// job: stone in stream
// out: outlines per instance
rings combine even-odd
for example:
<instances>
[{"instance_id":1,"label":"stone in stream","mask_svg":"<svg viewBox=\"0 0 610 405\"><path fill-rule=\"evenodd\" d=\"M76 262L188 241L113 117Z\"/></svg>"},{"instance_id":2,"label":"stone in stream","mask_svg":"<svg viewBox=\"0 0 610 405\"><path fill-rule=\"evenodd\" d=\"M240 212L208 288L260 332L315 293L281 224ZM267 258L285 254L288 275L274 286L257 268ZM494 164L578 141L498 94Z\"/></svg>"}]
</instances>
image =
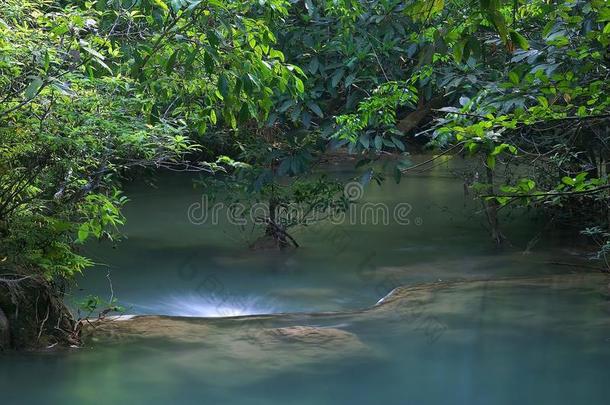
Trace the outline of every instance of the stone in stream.
<instances>
[{"instance_id":1,"label":"stone in stream","mask_svg":"<svg viewBox=\"0 0 610 405\"><path fill-rule=\"evenodd\" d=\"M174 342L194 344L200 343L207 345L213 344L230 345L236 342L246 342L253 345L269 348L280 349L284 346L297 350L304 348L314 347L320 352L324 350L342 352L352 352L361 350L365 347L355 335L347 331L331 327L295 326L273 328L265 327L254 317L245 317L240 320L235 318L236 323L230 326L220 326L203 318L174 317L158 316L109 317L100 321L94 321L85 326L83 334L85 338L95 341L108 342L114 340L125 341L147 339L161 339Z\"/></svg>"},{"instance_id":2,"label":"stone in stream","mask_svg":"<svg viewBox=\"0 0 610 405\"><path fill-rule=\"evenodd\" d=\"M472 338L471 331L484 325L498 335L518 335L524 330L543 330L550 335L557 332L557 320L560 316L564 325L580 325L578 330L610 330L610 317L597 316L595 311L591 311L590 316L583 316L582 311L576 310L572 301L576 296L579 304L591 308L596 305L598 310L610 312L605 285L608 281L608 275L597 273L580 273L527 278L471 281L442 282L395 288L373 307L363 312L360 318L368 320L381 319L399 326L405 334L422 338L434 342L441 338L445 341L468 341ZM567 327L561 333L566 333L571 328Z\"/></svg>"},{"instance_id":3,"label":"stone in stream","mask_svg":"<svg viewBox=\"0 0 610 405\"><path fill-rule=\"evenodd\" d=\"M221 323L204 318L157 316L134 316L110 318L100 321L93 321L91 326L85 328L84 336L101 340L115 339L124 340L154 338L186 343L213 342L215 337L221 336L250 341L257 344L301 344L342 345L361 348L362 344L357 337L349 332L336 328L307 326L298 324L300 317L288 314L234 317ZM499 295L504 291L513 291L538 288L542 291L551 290L589 288L598 286L603 290L607 282L607 277L601 274L590 273L586 274L559 275L531 278L479 281L440 282L395 288L375 305L367 309L360 311L322 313L309 315L319 318L339 321L347 317L353 322L358 322L381 318L394 318L405 314L414 316L424 312L430 316L443 316L449 314L468 313L464 309L471 305L479 305L480 300L494 292ZM282 328L267 328L268 322L283 321L290 322L293 326ZM410 320L409 316L404 318L405 322Z\"/></svg>"},{"instance_id":4,"label":"stone in stream","mask_svg":"<svg viewBox=\"0 0 610 405\"><path fill-rule=\"evenodd\" d=\"M87 342L93 340L97 347L115 344L134 344L149 353L158 353L170 370L179 365L184 372L195 376L204 373L214 379L214 384L224 386L247 381L254 382L275 374L299 370L315 370L318 364L358 359L370 355L370 351L357 336L347 331L332 327L295 326L281 327L267 327L256 319L236 319L222 326L204 319L151 316L140 316L122 320L110 319L93 323L84 330Z\"/></svg>"},{"instance_id":5,"label":"stone in stream","mask_svg":"<svg viewBox=\"0 0 610 405\"><path fill-rule=\"evenodd\" d=\"M93 339L100 345L132 342L137 347L142 347L146 357L151 353L161 356L171 370L176 365L194 375L203 373L217 377L219 385L229 385L236 381L257 381L277 373L292 372L319 372L325 368L317 366L331 362L349 365L371 357L392 356L396 354L387 352L368 337L366 346L355 333L342 329L345 324L350 325L350 330L363 331L372 330L364 324L380 329L377 336L400 336L409 342L436 341L469 342L472 338L472 324L483 325L501 337L519 336L525 330L537 330L550 335L564 329L557 329L557 311L561 311L562 322L589 330L610 329L610 319L597 316L584 319L580 310L568 311L572 302L566 301L564 307L558 297L579 297L580 302L605 308L600 293L606 290L607 276L599 274L561 275L536 278L486 281L444 282L396 288L373 307L360 311L312 314L285 314L214 319L158 316L137 316L122 320L110 319L93 323L85 331L89 341ZM541 297L531 301L528 297ZM321 324L334 326L312 326Z\"/></svg>"}]
</instances>

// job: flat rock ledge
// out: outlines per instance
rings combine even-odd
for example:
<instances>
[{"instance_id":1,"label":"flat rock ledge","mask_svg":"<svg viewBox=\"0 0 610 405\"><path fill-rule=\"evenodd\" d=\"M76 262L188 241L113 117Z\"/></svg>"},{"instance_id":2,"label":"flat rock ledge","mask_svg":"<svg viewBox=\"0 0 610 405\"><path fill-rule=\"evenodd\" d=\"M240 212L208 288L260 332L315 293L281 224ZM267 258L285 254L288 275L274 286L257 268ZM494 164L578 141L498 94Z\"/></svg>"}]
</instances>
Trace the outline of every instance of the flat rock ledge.
<instances>
[{"instance_id":1,"label":"flat rock ledge","mask_svg":"<svg viewBox=\"0 0 610 405\"><path fill-rule=\"evenodd\" d=\"M111 317L88 323L83 332L85 339L104 340L160 339L185 343L204 343L208 344L225 340L245 341L262 346L287 346L298 347L315 346L322 350L329 348L346 347L350 351L361 350L364 346L357 336L339 327L307 326L314 323L325 322L341 323L348 318L350 323L365 322L372 319L385 318L391 319L402 313L410 313L416 308L432 315L450 313L459 310L461 300L469 300L490 289L519 288L525 287L548 289L598 288L608 290L608 275L592 273L503 280L441 282L395 288L375 305L365 310L355 311L304 314L286 314L243 316L220 319L160 316L127 316ZM279 322L291 325L286 327L269 327Z\"/></svg>"}]
</instances>

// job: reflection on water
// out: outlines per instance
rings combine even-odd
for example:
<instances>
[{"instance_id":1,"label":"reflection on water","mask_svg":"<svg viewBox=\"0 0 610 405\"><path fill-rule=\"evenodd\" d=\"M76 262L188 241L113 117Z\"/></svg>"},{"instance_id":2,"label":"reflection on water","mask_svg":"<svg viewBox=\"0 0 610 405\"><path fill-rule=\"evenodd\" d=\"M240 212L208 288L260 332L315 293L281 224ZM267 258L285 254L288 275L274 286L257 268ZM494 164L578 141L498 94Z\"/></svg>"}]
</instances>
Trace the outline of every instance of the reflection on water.
<instances>
[{"instance_id":1,"label":"reflection on water","mask_svg":"<svg viewBox=\"0 0 610 405\"><path fill-rule=\"evenodd\" d=\"M196 225L189 222L188 211L191 205L201 200L206 190L194 189L190 177L176 174L161 175L155 189L140 182L128 186L127 193L131 200L126 207L127 224L124 230L127 237L115 250L109 244L91 245L86 253L105 265L88 271L85 279L80 281L78 295L94 294L106 297L109 291L106 275L110 270L116 295L130 313L187 315L197 313L214 315L217 311L206 307L202 312L192 311L193 303L221 300L229 311L245 314L270 309L274 312L336 311L370 306L396 286L441 280L482 279L572 272L573 267L559 266L552 263L573 261L570 252L557 241L554 234L540 236L535 216L529 213L521 217L509 216L502 221L514 247L499 251L490 242L482 215L478 215L471 196L465 196L462 181L451 177L448 167L437 166L431 173L405 178L399 185L388 179L382 186L372 183L365 188L362 203L383 203L391 207L406 203L410 205L410 222L379 224L352 222L336 225L326 222L296 229L293 234L302 247L291 251L252 251L246 247L261 233L222 222ZM332 175L344 179L354 176L353 170L336 166ZM168 297L187 297L183 305L174 305L177 300L170 300L166 309L160 304ZM531 240L536 237L540 240L527 255L523 253ZM256 303L246 302L240 297L259 297Z\"/></svg>"}]
</instances>

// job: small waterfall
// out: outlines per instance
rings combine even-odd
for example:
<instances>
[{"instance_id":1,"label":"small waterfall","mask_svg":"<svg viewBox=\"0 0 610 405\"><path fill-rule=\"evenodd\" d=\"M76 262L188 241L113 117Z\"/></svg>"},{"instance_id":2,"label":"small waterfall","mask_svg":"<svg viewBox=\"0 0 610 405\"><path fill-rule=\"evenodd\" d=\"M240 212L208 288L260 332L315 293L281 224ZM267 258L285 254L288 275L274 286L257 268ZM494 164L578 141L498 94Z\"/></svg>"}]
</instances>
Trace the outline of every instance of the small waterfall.
<instances>
[{"instance_id":1,"label":"small waterfall","mask_svg":"<svg viewBox=\"0 0 610 405\"><path fill-rule=\"evenodd\" d=\"M268 314L277 312L273 305L271 305L260 297L254 296L221 296L215 295L205 296L194 294L182 294L178 295L172 295L161 299L155 304L143 306L141 305L134 305L134 309L139 312L143 311L153 314L160 314L174 316L197 317L226 317L252 315Z\"/></svg>"}]
</instances>

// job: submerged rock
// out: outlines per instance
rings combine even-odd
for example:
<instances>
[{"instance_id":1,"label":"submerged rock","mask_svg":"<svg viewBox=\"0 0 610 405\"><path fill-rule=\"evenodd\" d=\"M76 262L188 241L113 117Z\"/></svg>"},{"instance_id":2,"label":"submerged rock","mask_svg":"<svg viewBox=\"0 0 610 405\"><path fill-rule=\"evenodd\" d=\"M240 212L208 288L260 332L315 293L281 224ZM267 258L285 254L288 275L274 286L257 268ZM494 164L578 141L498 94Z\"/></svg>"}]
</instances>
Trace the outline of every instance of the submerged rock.
<instances>
[{"instance_id":1,"label":"submerged rock","mask_svg":"<svg viewBox=\"0 0 610 405\"><path fill-rule=\"evenodd\" d=\"M360 349L364 347L358 338L352 333L336 328L327 328L304 326L289 327L262 329L258 335L257 340L263 344L277 344L288 343L314 345L318 347L323 347L327 346L332 349L339 347L353 349Z\"/></svg>"},{"instance_id":2,"label":"submerged rock","mask_svg":"<svg viewBox=\"0 0 610 405\"><path fill-rule=\"evenodd\" d=\"M221 324L208 318L157 316L134 316L109 318L99 321L91 321L84 329L84 337L99 339L140 339L153 338L188 343L210 342L213 337L221 336L236 339L245 339L258 344L335 345L346 345L352 348L363 346L358 338L351 333L338 328L308 326L307 323L314 319L339 320L348 317L352 323L383 317L390 318L403 314L414 314L425 312L431 316L439 316L455 313L464 313L464 306L475 304L485 296L499 294L503 291L517 291L509 289L538 288L542 291L551 290L600 287L604 291L608 277L601 274L589 273L584 274L560 275L530 278L496 280L443 282L397 287L371 307L360 311L334 312L314 314L290 314L239 316L223 319L230 319ZM267 328L269 322L289 322L293 326L277 328ZM308 321L300 324L304 318Z\"/></svg>"},{"instance_id":3,"label":"submerged rock","mask_svg":"<svg viewBox=\"0 0 610 405\"><path fill-rule=\"evenodd\" d=\"M579 324L581 328L592 330L601 328L610 330L610 318L596 316L584 317L581 311L573 309L575 304L568 300L578 296L578 302L593 313L592 308L605 311L604 287L608 279L607 275L596 273L586 273L528 278L480 281L441 282L410 287L398 287L393 290L373 307L363 312L360 318L364 320L377 319L390 320L392 324L400 328L407 334L418 334L432 342L442 339L468 341L471 337L472 323L476 324L477 328L486 325L497 334L514 334L518 336L524 330L533 330L545 328L549 331L554 331L556 327L565 333L569 330L579 330L570 326ZM562 319L562 325L555 324L558 318Z\"/></svg>"},{"instance_id":4,"label":"submerged rock","mask_svg":"<svg viewBox=\"0 0 610 405\"><path fill-rule=\"evenodd\" d=\"M83 332L83 338L87 339L116 340L127 341L137 339L166 339L178 342L197 342L202 340L210 331L210 327L204 323L195 321L198 318L159 316L119 316L117 317L108 317L103 319L90 322L84 325Z\"/></svg>"},{"instance_id":5,"label":"submerged rock","mask_svg":"<svg viewBox=\"0 0 610 405\"><path fill-rule=\"evenodd\" d=\"M118 317L93 322L84 328L84 340L109 347L117 343L129 345L144 358L153 357L164 364L163 370L173 370L179 366L181 371L193 378L206 374L208 384L224 388L235 384L254 383L281 373L320 373L326 370L325 364L341 365L348 368L366 359L397 356L395 352L388 351L376 340L388 337L398 338L415 345L441 341L453 344L472 343L474 329L492 331L497 338L518 339L529 329L550 336L556 333L610 330L610 319L593 311L590 317L583 316L584 308L605 311L608 277L600 274L588 274L491 281L443 282L396 288L372 307L361 311L307 314L285 314L235 317L222 319L152 316Z\"/></svg>"},{"instance_id":6,"label":"submerged rock","mask_svg":"<svg viewBox=\"0 0 610 405\"><path fill-rule=\"evenodd\" d=\"M83 330L83 337L88 339L105 341L116 340L162 339L173 342L215 344L234 341L245 341L258 346L275 346L274 349L284 347L297 350L301 346L314 346L318 349L344 350L349 351L360 350L365 347L360 340L352 333L336 328L328 327L296 326L273 328L265 327L255 319L246 317L237 323L230 326L222 326L210 324L206 318L173 317L159 316L128 316L124 317L113 317L88 323Z\"/></svg>"},{"instance_id":7,"label":"submerged rock","mask_svg":"<svg viewBox=\"0 0 610 405\"><path fill-rule=\"evenodd\" d=\"M370 351L358 336L340 326L325 327L318 324L349 325L351 330L358 330L357 324L381 320L389 328L400 328L406 333L421 333L433 342L442 336L459 339L459 330L477 316L479 321L493 322L497 314L492 311L481 311L486 302L504 302L494 307L504 318L511 318L516 326L530 327L531 319L522 315L530 307L524 308L519 297L547 294L563 294L557 290L570 289L595 298L606 289L607 277L600 274L583 274L486 281L441 282L396 288L372 307L361 311L308 314L285 314L235 317L220 319L156 316L142 316L108 319L93 323L84 330L84 338L101 341L160 340L170 343L196 345L211 353L204 356L219 356L223 359L231 359L233 365L242 363L273 369L281 369L292 365L354 357ZM546 300L540 301L539 316L553 316L552 309L544 307Z\"/></svg>"},{"instance_id":8,"label":"submerged rock","mask_svg":"<svg viewBox=\"0 0 610 405\"><path fill-rule=\"evenodd\" d=\"M138 316L134 317L109 319L93 322L84 329L85 339L103 345L118 343L134 344L149 354L158 352L170 369L177 363L185 373L212 375L215 380L213 384L229 386L235 382L257 381L275 374L293 371L315 370L314 365L331 362L348 361L370 355L371 351L353 333L332 327L297 326L279 327L266 327L266 319L246 318L233 320L227 325L201 318L178 318L155 316ZM160 353L172 353L168 357Z\"/></svg>"}]
</instances>

